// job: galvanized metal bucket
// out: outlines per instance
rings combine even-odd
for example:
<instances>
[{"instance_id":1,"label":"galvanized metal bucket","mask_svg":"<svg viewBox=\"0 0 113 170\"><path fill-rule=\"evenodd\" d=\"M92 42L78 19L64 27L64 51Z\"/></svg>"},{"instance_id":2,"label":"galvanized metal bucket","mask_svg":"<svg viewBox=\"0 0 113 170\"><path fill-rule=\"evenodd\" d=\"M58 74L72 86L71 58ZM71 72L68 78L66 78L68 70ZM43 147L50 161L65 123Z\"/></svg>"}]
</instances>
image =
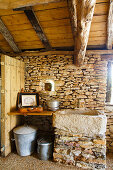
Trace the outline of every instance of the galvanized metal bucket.
<instances>
[{"instance_id":1,"label":"galvanized metal bucket","mask_svg":"<svg viewBox=\"0 0 113 170\"><path fill-rule=\"evenodd\" d=\"M31 155L34 151L36 145L37 129L33 127L27 126L22 126L18 127L13 130L14 134L15 141L17 152L20 156L26 156Z\"/></svg>"},{"instance_id":2,"label":"galvanized metal bucket","mask_svg":"<svg viewBox=\"0 0 113 170\"><path fill-rule=\"evenodd\" d=\"M37 148L38 158L41 160L48 160L52 159L53 153L53 145L52 141L51 141L47 139L41 138L37 140L37 146L38 144Z\"/></svg>"}]
</instances>

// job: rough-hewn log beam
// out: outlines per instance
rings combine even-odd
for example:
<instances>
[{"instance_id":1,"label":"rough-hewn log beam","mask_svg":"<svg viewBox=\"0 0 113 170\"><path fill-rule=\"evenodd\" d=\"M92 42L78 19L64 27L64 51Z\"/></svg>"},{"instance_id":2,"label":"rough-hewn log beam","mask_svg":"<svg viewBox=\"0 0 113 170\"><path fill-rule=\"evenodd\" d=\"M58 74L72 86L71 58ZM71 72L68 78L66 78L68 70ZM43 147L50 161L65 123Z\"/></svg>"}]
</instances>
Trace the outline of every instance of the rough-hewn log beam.
<instances>
[{"instance_id":1,"label":"rough-hewn log beam","mask_svg":"<svg viewBox=\"0 0 113 170\"><path fill-rule=\"evenodd\" d=\"M36 16L32 8L33 7L28 7L28 9L27 7L25 11L24 9L24 12L32 25L35 31L43 44L46 49L49 50L51 49L51 45L50 45L48 40L45 34L44 33L42 28L37 17Z\"/></svg>"},{"instance_id":2,"label":"rough-hewn log beam","mask_svg":"<svg viewBox=\"0 0 113 170\"><path fill-rule=\"evenodd\" d=\"M27 51L16 54L17 53L9 53L7 54L13 57L20 56L39 56L43 55L41 56L46 55L69 55L73 56L74 55L74 51L58 51L54 50L56 51L47 51L43 52L37 51ZM87 50L86 53L86 55L101 55L103 59L110 59L108 58L112 59L111 58L113 59L113 50Z\"/></svg>"},{"instance_id":3,"label":"rough-hewn log beam","mask_svg":"<svg viewBox=\"0 0 113 170\"><path fill-rule=\"evenodd\" d=\"M77 32L76 36L77 35L75 39L75 58L74 63L78 66L83 65L85 55L86 51L86 49L88 41L90 29L91 23L93 17L94 9L96 1L97 0L74 0L75 5L76 4L77 20Z\"/></svg>"},{"instance_id":4,"label":"rough-hewn log beam","mask_svg":"<svg viewBox=\"0 0 113 170\"><path fill-rule=\"evenodd\" d=\"M15 52L20 52L19 48L17 47L16 43L15 43L13 38L9 31L1 19L0 20L0 32L4 37L10 46L13 50Z\"/></svg>"},{"instance_id":5,"label":"rough-hewn log beam","mask_svg":"<svg viewBox=\"0 0 113 170\"><path fill-rule=\"evenodd\" d=\"M36 56L49 55L71 55L71 57L74 53L74 51L47 51L43 52L37 51L24 51L26 52L22 52L18 54L11 54L10 52L10 56L14 56L12 57L19 56Z\"/></svg>"},{"instance_id":6,"label":"rough-hewn log beam","mask_svg":"<svg viewBox=\"0 0 113 170\"><path fill-rule=\"evenodd\" d=\"M77 19L76 8L76 4L74 2L76 1L68 0L67 1L69 10L70 18L71 25L73 36L74 41L76 36L77 30Z\"/></svg>"},{"instance_id":7,"label":"rough-hewn log beam","mask_svg":"<svg viewBox=\"0 0 113 170\"><path fill-rule=\"evenodd\" d=\"M11 9L24 7L28 6L32 6L36 5L41 4L53 3L62 1L64 0L0 0L0 9Z\"/></svg>"},{"instance_id":8,"label":"rough-hewn log beam","mask_svg":"<svg viewBox=\"0 0 113 170\"><path fill-rule=\"evenodd\" d=\"M107 30L107 45L106 43L107 49L112 49L113 35L113 1L111 0L110 0L109 9L108 17Z\"/></svg>"}]
</instances>

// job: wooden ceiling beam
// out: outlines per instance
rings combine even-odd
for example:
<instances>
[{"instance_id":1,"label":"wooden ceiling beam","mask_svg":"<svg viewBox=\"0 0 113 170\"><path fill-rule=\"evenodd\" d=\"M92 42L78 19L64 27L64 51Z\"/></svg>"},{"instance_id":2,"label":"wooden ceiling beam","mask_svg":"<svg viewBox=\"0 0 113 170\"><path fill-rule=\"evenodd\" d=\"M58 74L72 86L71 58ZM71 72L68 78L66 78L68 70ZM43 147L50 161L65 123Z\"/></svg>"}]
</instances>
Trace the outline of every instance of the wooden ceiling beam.
<instances>
[{"instance_id":1,"label":"wooden ceiling beam","mask_svg":"<svg viewBox=\"0 0 113 170\"><path fill-rule=\"evenodd\" d=\"M20 50L17 46L11 34L1 19L0 20L0 32L8 43L15 53L16 52L20 52Z\"/></svg>"},{"instance_id":2,"label":"wooden ceiling beam","mask_svg":"<svg viewBox=\"0 0 113 170\"><path fill-rule=\"evenodd\" d=\"M20 56L37 56L52 55L69 55L74 56L74 53L76 52L72 51L61 51L56 50L52 51L43 51L45 52L37 51L27 51L16 54L17 53L9 53L7 54L13 57ZM109 58L107 59L112 58L113 60L113 50L87 50L86 53L86 55L101 55L103 59L106 59Z\"/></svg>"},{"instance_id":3,"label":"wooden ceiling beam","mask_svg":"<svg viewBox=\"0 0 113 170\"><path fill-rule=\"evenodd\" d=\"M71 26L72 30L73 37L74 41L76 36L77 30L77 21L76 8L76 4L73 3L76 1L68 0L67 1L68 6L70 17Z\"/></svg>"},{"instance_id":4,"label":"wooden ceiling beam","mask_svg":"<svg viewBox=\"0 0 113 170\"><path fill-rule=\"evenodd\" d=\"M96 1L97 0L72 0L72 4L74 4L74 8L75 10L74 12L77 17L77 32L74 34L76 35L75 38L75 50L74 65L75 63L78 67L79 66L83 65L84 60L86 51L86 49L88 41L89 35L91 24L92 19L93 17L94 9ZM74 20L74 21L76 25L76 16Z\"/></svg>"},{"instance_id":5,"label":"wooden ceiling beam","mask_svg":"<svg viewBox=\"0 0 113 170\"><path fill-rule=\"evenodd\" d=\"M107 45L106 43L107 49L112 49L113 37L113 1L111 0L110 0L109 9L108 16L107 29Z\"/></svg>"},{"instance_id":6,"label":"wooden ceiling beam","mask_svg":"<svg viewBox=\"0 0 113 170\"><path fill-rule=\"evenodd\" d=\"M35 31L40 39L42 43L46 49L46 50L50 50L52 48L43 30L38 19L35 14L32 8L33 7L27 7L24 11L24 12L29 20Z\"/></svg>"},{"instance_id":7,"label":"wooden ceiling beam","mask_svg":"<svg viewBox=\"0 0 113 170\"><path fill-rule=\"evenodd\" d=\"M20 0L22 1L18 0L0 0L0 9L11 9L24 7L37 5L50 3L54 3L62 1L65 1L63 0Z\"/></svg>"},{"instance_id":8,"label":"wooden ceiling beam","mask_svg":"<svg viewBox=\"0 0 113 170\"><path fill-rule=\"evenodd\" d=\"M24 51L26 52L22 52L18 54L11 54L10 52L10 55L14 57L17 56L36 56L49 55L72 55L75 53L72 51L47 51L43 52L37 51Z\"/></svg>"}]
</instances>

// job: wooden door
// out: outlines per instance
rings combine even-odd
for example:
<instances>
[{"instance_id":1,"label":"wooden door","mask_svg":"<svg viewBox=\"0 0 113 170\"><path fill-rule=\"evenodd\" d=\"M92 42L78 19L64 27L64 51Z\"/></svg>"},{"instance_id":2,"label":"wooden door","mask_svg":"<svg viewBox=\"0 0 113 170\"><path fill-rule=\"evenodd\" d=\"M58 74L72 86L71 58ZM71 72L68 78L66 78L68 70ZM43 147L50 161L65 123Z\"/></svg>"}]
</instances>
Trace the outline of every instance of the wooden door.
<instances>
[{"instance_id":1,"label":"wooden door","mask_svg":"<svg viewBox=\"0 0 113 170\"><path fill-rule=\"evenodd\" d=\"M24 64L23 62L5 55L2 55L1 58L1 77L2 81L1 100L1 152L3 156L7 156L11 151L11 136L13 128L19 125L20 121L18 116L9 116L7 113L16 109L17 93L22 89L20 88L24 88Z\"/></svg>"}]
</instances>

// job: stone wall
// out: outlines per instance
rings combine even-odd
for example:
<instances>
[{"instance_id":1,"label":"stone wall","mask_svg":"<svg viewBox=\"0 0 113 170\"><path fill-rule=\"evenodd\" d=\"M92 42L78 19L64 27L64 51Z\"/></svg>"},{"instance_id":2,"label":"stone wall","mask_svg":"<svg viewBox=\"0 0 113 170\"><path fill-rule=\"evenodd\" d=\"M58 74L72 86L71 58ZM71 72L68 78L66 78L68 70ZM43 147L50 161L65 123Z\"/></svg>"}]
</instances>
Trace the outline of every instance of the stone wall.
<instances>
[{"instance_id":1,"label":"stone wall","mask_svg":"<svg viewBox=\"0 0 113 170\"><path fill-rule=\"evenodd\" d=\"M85 57L85 64L81 67L80 68L73 65L73 57L71 56L59 55L49 55L47 56L25 57L24 56L24 60L26 64L25 85L25 89L31 91L35 90L39 91L40 95L40 100L41 104L45 105L46 101L46 100L53 99L58 99L60 102L60 108L80 108L84 107L99 110L105 111L106 86L107 70L107 61L103 60L102 60L100 55L90 55ZM48 117L48 121L46 116L44 120L43 116L39 118L33 117L29 119L31 123L35 122L39 128L44 127L41 129L46 130L50 130L51 122L51 118ZM55 85L55 91L53 92L48 92L44 90L44 83L49 79L50 79L54 81ZM110 129L109 131L110 126L108 125L113 124L113 119L109 119L111 120L108 120L107 131L107 141L109 141L107 147L111 148L112 139L110 133L111 135ZM106 111L108 118L113 118L112 116L113 112L111 111ZM48 123L48 128L45 128L45 123L47 126L47 121ZM44 125L42 127L42 120ZM111 121L110 123L108 122Z\"/></svg>"},{"instance_id":2,"label":"stone wall","mask_svg":"<svg viewBox=\"0 0 113 170\"><path fill-rule=\"evenodd\" d=\"M107 63L106 61L102 61L100 56L98 55L94 55L86 56L85 59L85 64L81 67L79 68L72 64L73 60L73 56L66 56L62 55L58 56L52 55L47 56L27 57L23 60L26 62L25 89L30 91L35 90L39 91L40 95L40 100L41 104L45 104L46 100L54 99L58 99L60 102L60 108L68 108L83 107L95 109L100 110L104 110L105 103L106 89L106 79L107 67ZM48 92L44 90L44 83L49 79L50 79L54 81L55 85L55 91L53 92Z\"/></svg>"},{"instance_id":3,"label":"stone wall","mask_svg":"<svg viewBox=\"0 0 113 170\"><path fill-rule=\"evenodd\" d=\"M76 109L63 109L59 111L56 111L53 115L53 124L55 136L54 147L53 160L57 162L63 163L70 164L87 169L102 169L104 170L106 166L106 141L105 136L107 120L106 115L98 111L92 110L85 108L78 108Z\"/></svg>"},{"instance_id":4,"label":"stone wall","mask_svg":"<svg viewBox=\"0 0 113 170\"><path fill-rule=\"evenodd\" d=\"M107 120L107 126L106 135L107 145L107 149L111 152L113 152L113 106L107 105L105 108L105 112L108 119Z\"/></svg>"},{"instance_id":5,"label":"stone wall","mask_svg":"<svg viewBox=\"0 0 113 170\"><path fill-rule=\"evenodd\" d=\"M106 143L105 136L97 136L91 137L86 135L78 134L72 134L61 130L56 128L55 131L54 151L53 156L53 160L56 162L64 163L70 165L74 165L78 167L81 167L85 169L102 169L104 170L106 166Z\"/></svg>"}]
</instances>

